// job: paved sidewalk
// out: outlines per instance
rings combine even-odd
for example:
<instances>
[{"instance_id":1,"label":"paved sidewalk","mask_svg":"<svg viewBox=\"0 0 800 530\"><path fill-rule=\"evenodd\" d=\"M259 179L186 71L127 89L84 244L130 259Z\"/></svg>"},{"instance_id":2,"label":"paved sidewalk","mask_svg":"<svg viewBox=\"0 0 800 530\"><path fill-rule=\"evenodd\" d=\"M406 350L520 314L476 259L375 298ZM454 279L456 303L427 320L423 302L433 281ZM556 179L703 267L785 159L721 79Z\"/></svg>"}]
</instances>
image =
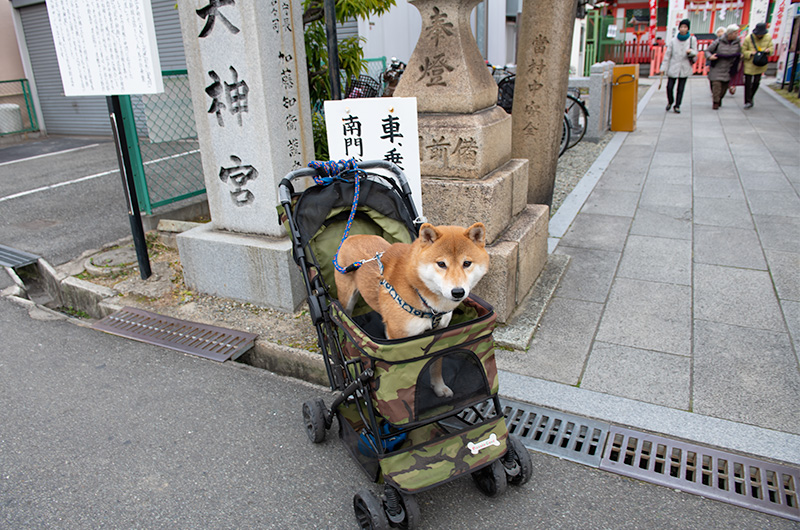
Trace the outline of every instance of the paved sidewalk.
<instances>
[{"instance_id":1,"label":"paved sidewalk","mask_svg":"<svg viewBox=\"0 0 800 530\"><path fill-rule=\"evenodd\" d=\"M800 464L800 382L800 195L800 113L763 88L756 96L754 109L742 110L742 93L726 97L720 110L714 112L706 79L691 79L687 85L681 115L664 111L666 96L654 86L641 103L636 132L618 134L578 188L551 220L551 248L572 258L528 352L499 352L503 392L530 401L707 443Z\"/></svg>"}]
</instances>

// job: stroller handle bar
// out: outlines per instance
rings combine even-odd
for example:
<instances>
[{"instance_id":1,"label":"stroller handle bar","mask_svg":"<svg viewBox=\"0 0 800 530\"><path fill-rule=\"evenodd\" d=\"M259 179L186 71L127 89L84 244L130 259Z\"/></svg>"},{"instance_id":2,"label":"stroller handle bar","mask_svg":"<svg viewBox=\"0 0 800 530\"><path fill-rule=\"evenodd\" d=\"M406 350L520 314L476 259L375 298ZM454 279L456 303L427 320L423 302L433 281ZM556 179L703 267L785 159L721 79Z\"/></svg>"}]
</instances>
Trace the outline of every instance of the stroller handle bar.
<instances>
[{"instance_id":1,"label":"stroller handle bar","mask_svg":"<svg viewBox=\"0 0 800 530\"><path fill-rule=\"evenodd\" d=\"M383 160L370 160L358 162L358 168L363 170L376 169L384 169L389 171L400 186L404 195L411 196L411 190L405 175L397 165L391 162ZM320 172L313 168L301 168L291 172L285 177L281 181L279 185L279 198L282 204L291 203L291 195L293 191L292 181L299 178L318 176Z\"/></svg>"}]
</instances>

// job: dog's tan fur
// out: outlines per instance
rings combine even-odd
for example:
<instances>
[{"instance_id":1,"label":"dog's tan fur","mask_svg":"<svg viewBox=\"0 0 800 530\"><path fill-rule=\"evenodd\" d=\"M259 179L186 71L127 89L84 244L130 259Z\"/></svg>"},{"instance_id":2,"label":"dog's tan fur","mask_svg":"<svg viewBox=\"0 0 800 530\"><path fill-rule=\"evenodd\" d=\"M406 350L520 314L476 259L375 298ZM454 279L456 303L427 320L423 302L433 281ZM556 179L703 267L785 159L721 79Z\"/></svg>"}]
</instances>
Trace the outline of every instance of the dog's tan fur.
<instances>
[{"instance_id":1,"label":"dog's tan fur","mask_svg":"<svg viewBox=\"0 0 800 530\"><path fill-rule=\"evenodd\" d=\"M378 253L382 253L383 277L404 301L421 311L443 313L439 327L445 327L449 324L453 311L469 294L472 289L488 270L489 256L485 249L485 226L478 222L467 228L452 226L434 226L425 222L420 229L420 237L411 244L396 243L391 245L380 236L356 235L346 238L339 252L338 259L340 265L347 266L357 261L373 258ZM420 334L431 329L433 320L414 316L402 309L398 303L380 283L381 275L377 261L368 261L354 272L343 274L336 271L335 278L339 299L348 313L352 311L360 294L368 305L382 316L388 339L397 339ZM432 381L435 393L441 397L452 397L452 392L443 382L441 376L441 361L433 366ZM426 308L420 296L430 305Z\"/></svg>"}]
</instances>

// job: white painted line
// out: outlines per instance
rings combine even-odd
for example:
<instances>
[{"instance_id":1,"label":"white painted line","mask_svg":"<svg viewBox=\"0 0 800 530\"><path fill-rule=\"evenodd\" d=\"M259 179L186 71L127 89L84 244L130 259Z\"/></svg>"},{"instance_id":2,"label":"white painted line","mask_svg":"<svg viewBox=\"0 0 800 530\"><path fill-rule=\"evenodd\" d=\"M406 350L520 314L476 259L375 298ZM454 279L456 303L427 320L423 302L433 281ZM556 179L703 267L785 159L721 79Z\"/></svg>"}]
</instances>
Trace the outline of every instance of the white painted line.
<instances>
[{"instance_id":1,"label":"white painted line","mask_svg":"<svg viewBox=\"0 0 800 530\"><path fill-rule=\"evenodd\" d=\"M98 146L100 144L92 144L85 146L80 147L49 153L43 154L16 160L0 163L0 166L10 165L10 164L38 159L51 156L68 153L89 148Z\"/></svg>"},{"instance_id":2,"label":"white painted line","mask_svg":"<svg viewBox=\"0 0 800 530\"><path fill-rule=\"evenodd\" d=\"M72 180L58 183L18 193L3 197L0 197L0 203L9 200L26 196L40 192L55 189L64 186L78 183L90 180L112 174L119 173L118 169L92 175ZM199 152L199 148L195 150L189 151L150 161L143 164L147 165Z\"/></svg>"},{"instance_id":3,"label":"white painted line","mask_svg":"<svg viewBox=\"0 0 800 530\"><path fill-rule=\"evenodd\" d=\"M44 191L46 191L72 184L79 183L115 173L119 173L119 169L83 177L69 181L62 182L14 194L4 197L0 197L0 203L9 200L25 196Z\"/></svg>"},{"instance_id":4,"label":"white painted line","mask_svg":"<svg viewBox=\"0 0 800 530\"><path fill-rule=\"evenodd\" d=\"M143 165L149 165L167 160L168 160L200 152L199 148L194 150L188 151L153 160L152 161L144 162Z\"/></svg>"}]
</instances>

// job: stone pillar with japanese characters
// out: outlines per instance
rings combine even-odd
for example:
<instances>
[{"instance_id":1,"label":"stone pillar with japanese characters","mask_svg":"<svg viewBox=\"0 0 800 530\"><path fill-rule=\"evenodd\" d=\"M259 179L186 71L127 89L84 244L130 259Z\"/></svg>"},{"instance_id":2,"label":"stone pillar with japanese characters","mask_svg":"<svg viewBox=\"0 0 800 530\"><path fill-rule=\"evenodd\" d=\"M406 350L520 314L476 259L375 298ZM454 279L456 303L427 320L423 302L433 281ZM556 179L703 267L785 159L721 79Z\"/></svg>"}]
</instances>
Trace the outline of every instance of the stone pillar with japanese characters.
<instances>
[{"instance_id":1,"label":"stone pillar with japanese characters","mask_svg":"<svg viewBox=\"0 0 800 530\"><path fill-rule=\"evenodd\" d=\"M490 270L474 291L493 305L500 321L506 321L528 293L545 264L547 256L548 206L527 204L529 161L511 157L512 117L496 105L497 87L484 62L471 31L469 15L480 0L408 0L421 12L422 24L419 40L394 95L416 97L419 114L420 162L422 181L422 199L425 216L434 224L453 224L467 226L477 221L484 222L487 230L487 249L491 258Z\"/></svg>"},{"instance_id":2,"label":"stone pillar with japanese characters","mask_svg":"<svg viewBox=\"0 0 800 530\"><path fill-rule=\"evenodd\" d=\"M566 0L555 2L548 0L526 0L523 4L520 27L517 71L513 108L513 156L528 158L531 162L528 195L528 203L552 204L558 154L563 130L564 108L569 80L568 75L574 21L577 5L575 0Z\"/></svg>"},{"instance_id":3,"label":"stone pillar with japanese characters","mask_svg":"<svg viewBox=\"0 0 800 530\"><path fill-rule=\"evenodd\" d=\"M301 4L298 0L181 0L178 5L211 219L209 224L179 235L178 243L186 285L201 292L289 311L295 310L306 296L291 255L291 243L277 217L278 183L291 170L304 166L314 156L308 92Z\"/></svg>"}]
</instances>

